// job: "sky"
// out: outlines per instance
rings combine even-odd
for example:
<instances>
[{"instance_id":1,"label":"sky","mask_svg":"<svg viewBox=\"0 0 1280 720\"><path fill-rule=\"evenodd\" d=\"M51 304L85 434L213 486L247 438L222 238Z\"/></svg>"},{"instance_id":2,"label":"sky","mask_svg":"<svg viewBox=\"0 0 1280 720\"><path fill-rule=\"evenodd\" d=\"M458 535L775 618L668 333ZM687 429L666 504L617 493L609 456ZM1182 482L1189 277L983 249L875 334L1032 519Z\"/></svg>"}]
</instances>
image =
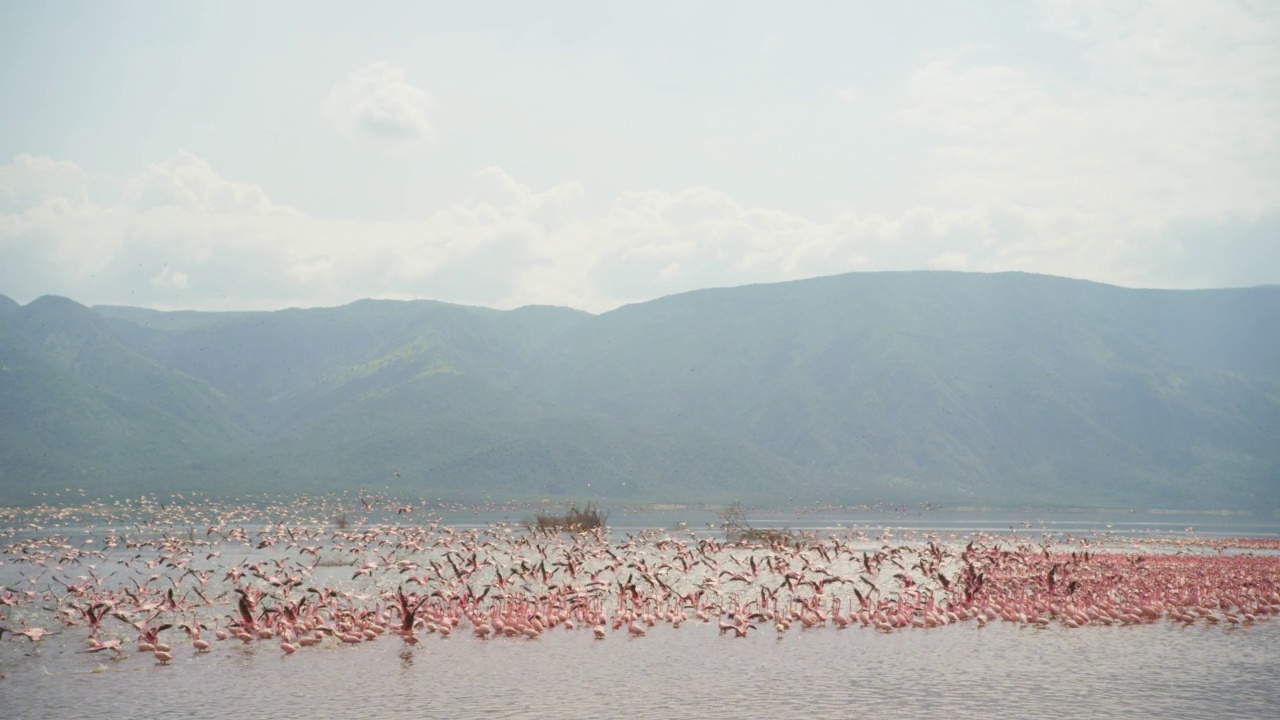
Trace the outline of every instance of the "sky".
<instances>
[{"instance_id":1,"label":"sky","mask_svg":"<svg viewBox=\"0 0 1280 720\"><path fill-rule=\"evenodd\" d=\"M364 298L423 298L500 308L549 303L595 312L684 291L864 271L905 270L1028 271L1133 287L1196 288L1280 284L1280 3L1183 0L793 3L709 2L240 3L0 2L0 292L23 304L48 293L91 304L206 310L333 306Z\"/></svg>"}]
</instances>

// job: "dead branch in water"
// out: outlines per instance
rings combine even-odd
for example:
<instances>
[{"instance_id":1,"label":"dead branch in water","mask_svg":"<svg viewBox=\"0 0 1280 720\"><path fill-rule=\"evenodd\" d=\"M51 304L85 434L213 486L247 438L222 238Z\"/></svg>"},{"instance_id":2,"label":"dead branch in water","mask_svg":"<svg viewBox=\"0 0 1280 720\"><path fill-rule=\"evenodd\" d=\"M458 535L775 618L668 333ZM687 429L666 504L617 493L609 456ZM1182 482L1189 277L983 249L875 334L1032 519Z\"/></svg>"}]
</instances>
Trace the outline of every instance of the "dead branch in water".
<instances>
[{"instance_id":1,"label":"dead branch in water","mask_svg":"<svg viewBox=\"0 0 1280 720\"><path fill-rule=\"evenodd\" d=\"M745 506L736 501L716 514L721 518L721 525L727 541L732 543L761 545L771 547L799 547L804 539L801 534L786 528L756 528L750 524Z\"/></svg>"},{"instance_id":2,"label":"dead branch in water","mask_svg":"<svg viewBox=\"0 0 1280 720\"><path fill-rule=\"evenodd\" d=\"M604 527L608 514L603 512L593 503L589 503L579 510L576 504L571 504L566 513L562 515L539 514L532 519L526 521L525 526L529 531L538 533L585 532Z\"/></svg>"}]
</instances>

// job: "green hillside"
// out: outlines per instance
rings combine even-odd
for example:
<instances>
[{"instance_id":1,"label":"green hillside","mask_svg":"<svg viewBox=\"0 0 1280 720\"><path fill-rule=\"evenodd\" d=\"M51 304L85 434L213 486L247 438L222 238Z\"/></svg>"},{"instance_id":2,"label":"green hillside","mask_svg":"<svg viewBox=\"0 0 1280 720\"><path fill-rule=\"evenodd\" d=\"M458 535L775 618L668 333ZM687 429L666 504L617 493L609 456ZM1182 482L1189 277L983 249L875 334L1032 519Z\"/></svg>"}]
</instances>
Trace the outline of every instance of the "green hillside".
<instances>
[{"instance_id":1,"label":"green hillside","mask_svg":"<svg viewBox=\"0 0 1280 720\"><path fill-rule=\"evenodd\" d=\"M14 501L54 486L80 487L95 492L112 492L127 485L133 492L164 488L171 473L204 457L247 442L251 436L244 430L243 415L220 393L201 380L148 360L117 340L105 320L88 309L61 298L45 297L13 312L0 314L0 453L0 492Z\"/></svg>"},{"instance_id":2,"label":"green hillside","mask_svg":"<svg viewBox=\"0 0 1280 720\"><path fill-rule=\"evenodd\" d=\"M921 493L936 499L967 502L1003 498L1020 502L1126 503L1138 489L1149 502L1211 506L1221 495L1275 498L1279 417L1276 404L1278 297L1276 289L1187 292L1135 291L1040 276L903 273L843 276L783 284L696 292L618 310L576 330L562 345L547 376L558 379L547 395L605 414L700 430L725 428L806 471L835 498L854 500L870 489L886 494Z\"/></svg>"},{"instance_id":3,"label":"green hillside","mask_svg":"<svg viewBox=\"0 0 1280 720\"><path fill-rule=\"evenodd\" d=\"M1047 276L920 272L856 274L681 294L596 315L550 306L501 311L426 301L363 301L342 307L257 313L168 313L122 307L85 308L65 299L42 298L26 306L0 300L0 500L19 502L42 483L87 484L121 494L159 487L225 493L389 487L420 495L461 499L569 497L627 501L873 502L880 499L1007 506L1048 505L1272 509L1280 507L1280 287L1189 291L1134 290Z\"/></svg>"}]
</instances>

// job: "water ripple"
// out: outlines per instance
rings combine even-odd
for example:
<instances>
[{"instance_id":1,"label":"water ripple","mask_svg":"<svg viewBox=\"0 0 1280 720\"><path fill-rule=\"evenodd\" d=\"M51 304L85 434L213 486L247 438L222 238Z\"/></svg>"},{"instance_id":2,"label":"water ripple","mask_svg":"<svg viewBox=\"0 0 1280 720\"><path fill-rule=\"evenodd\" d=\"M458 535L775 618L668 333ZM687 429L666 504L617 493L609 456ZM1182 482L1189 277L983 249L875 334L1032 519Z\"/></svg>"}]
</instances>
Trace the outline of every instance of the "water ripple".
<instances>
[{"instance_id":1,"label":"water ripple","mask_svg":"<svg viewBox=\"0 0 1280 720\"><path fill-rule=\"evenodd\" d=\"M1232 629L1154 625L1035 630L1011 625L957 626L887 635L859 629L795 632L780 640L765 632L742 639L720 636L713 626L658 627L639 640L613 635L599 643L581 633L553 632L535 640L432 639L413 649L387 639L355 647L335 647L284 657L267 646L228 650L197 657L185 654L168 667L154 665L145 654L107 662L52 642L39 649L43 663L9 657L2 667L10 676L0 683L0 714L7 718L87 718L126 714L136 718L221 717L253 718L304 717L596 718L625 715L631 718L849 717L862 714L886 718L944 714L954 718L1087 718L1105 716L1139 718L1280 717L1279 622Z\"/></svg>"}]
</instances>

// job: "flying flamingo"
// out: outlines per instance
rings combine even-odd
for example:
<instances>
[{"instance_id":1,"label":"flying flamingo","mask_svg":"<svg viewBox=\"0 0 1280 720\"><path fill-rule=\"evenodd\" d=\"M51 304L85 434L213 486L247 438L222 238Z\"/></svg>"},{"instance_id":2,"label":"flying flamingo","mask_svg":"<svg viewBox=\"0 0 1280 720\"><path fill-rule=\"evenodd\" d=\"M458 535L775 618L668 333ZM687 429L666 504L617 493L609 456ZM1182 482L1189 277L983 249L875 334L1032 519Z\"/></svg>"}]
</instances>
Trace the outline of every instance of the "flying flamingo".
<instances>
[{"instance_id":1,"label":"flying flamingo","mask_svg":"<svg viewBox=\"0 0 1280 720\"><path fill-rule=\"evenodd\" d=\"M105 641L98 640L97 638L91 637L89 641L91 647L81 652L90 653L94 653L106 650L113 651L115 660L122 658L122 648L121 650L122 641L118 638Z\"/></svg>"},{"instance_id":2,"label":"flying flamingo","mask_svg":"<svg viewBox=\"0 0 1280 720\"><path fill-rule=\"evenodd\" d=\"M51 633L47 629L39 627L24 627L24 629L13 633L27 637L34 646L39 643Z\"/></svg>"}]
</instances>

